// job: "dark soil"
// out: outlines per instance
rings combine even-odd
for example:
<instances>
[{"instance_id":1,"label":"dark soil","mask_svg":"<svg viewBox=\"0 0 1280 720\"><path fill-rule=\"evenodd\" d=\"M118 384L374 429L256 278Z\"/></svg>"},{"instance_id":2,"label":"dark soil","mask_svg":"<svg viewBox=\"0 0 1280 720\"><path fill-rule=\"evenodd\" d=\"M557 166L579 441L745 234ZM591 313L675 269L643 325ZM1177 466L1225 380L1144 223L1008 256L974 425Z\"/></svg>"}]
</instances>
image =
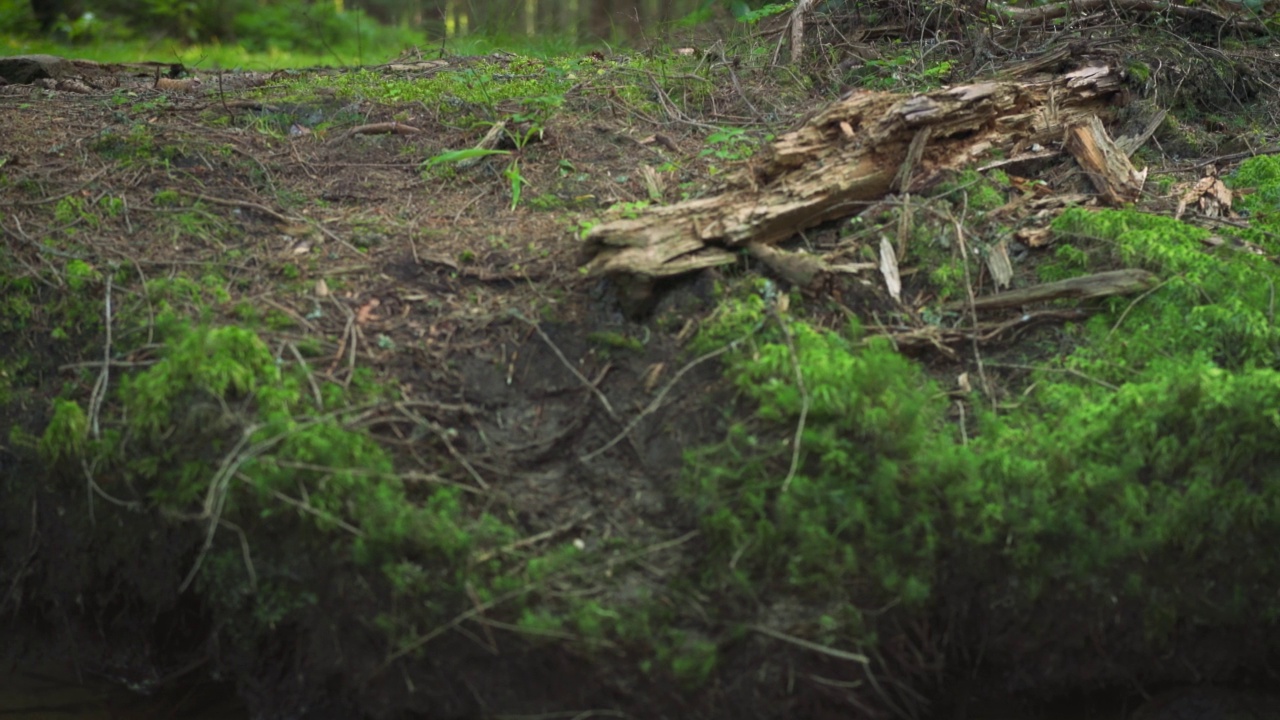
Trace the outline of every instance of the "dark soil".
<instances>
[{"instance_id":1,"label":"dark soil","mask_svg":"<svg viewBox=\"0 0 1280 720\"><path fill-rule=\"evenodd\" d=\"M323 79L312 97L271 100L273 76L205 76L204 86L189 92L157 92L150 68L93 68L88 94L12 85L0 102L0 127L5 128L3 209L6 259L32 275L78 258L97 266L128 264L141 278L221 272L235 299L288 316L293 328L263 335L282 343L317 340L330 360L318 364L323 377L349 382L356 367L370 369L440 431L437 438L408 437L391 417L369 424L406 462L434 473L441 450L456 459L446 479L474 488L528 536L580 538L588 547L617 534L647 545L688 535L696 520L672 511L670 483L680 470L682 449L717 439L732 397L713 362L690 369L660 403L652 400L682 366L681 347L699 318L712 310L714 273L668 283L646 317L627 316L608 279L583 277L573 213L512 209L500 165L486 164L451 181L423 180L421 161L443 151L476 143L480 134L441 122L434 108L360 102L357 116L365 125L397 119L424 131L416 135L300 132L302 128L351 111L351 100L326 97ZM158 529L151 552L132 566L93 570L91 536L63 520L69 498L43 497L30 507L7 507L5 524L25 531L3 534L7 594L0 605L13 611L9 662L51 662L81 675L146 689L200 676L230 679L257 717L391 717L413 712L438 719L537 713L556 708L648 707L683 714L679 697L650 682L582 684L592 673L590 661L503 641L496 653L459 634L435 642L431 661L385 669L386 641L350 619L362 613L359 591L316 612L334 620L326 630L287 628L251 648L224 648L203 609L176 593L202 531L192 525ZM581 196L594 207L645 198L637 166L671 158L699 172L697 127L653 126L582 104L556 115L522 156L529 190L572 205ZM30 356L40 363L5 420L38 436L47 418L48 401L90 356L42 339L53 329L36 323L6 339L8 357ZM101 225L52 217L53 206L70 197L91 208L107 196L124 199L124 212ZM6 482L35 482L41 470L4 451L0 459ZM184 231L170 219L196 199L206 222ZM186 200L171 208L155 202L167 190ZM578 179L570 189L560 171L567 162ZM97 515L110 519L113 509L98 502ZM217 322L237 322L228 305ZM665 144L644 139L659 129Z\"/></svg>"},{"instance_id":2,"label":"dark soil","mask_svg":"<svg viewBox=\"0 0 1280 720\"><path fill-rule=\"evenodd\" d=\"M610 279L583 276L575 223L616 202L637 202L649 197L639 166L674 161L694 193L714 191L701 150L707 127L753 117L748 95L762 102L769 85L717 89L698 120L658 120L572 92L536 140L520 150L526 202L513 211L501 162L487 161L446 181L424 174L421 162L443 151L474 146L483 133L432 107L336 96L325 91L326 70L308 97L278 90L284 76L203 74L203 86L188 92L154 90L155 72L144 68L100 68L85 76L88 92L17 86L0 89L0 214L6 267L40 279L77 258L99 267L128 266L142 279L219 273L233 300L215 309L214 323L238 323L237 302L288 318L281 329L260 330L266 342L283 348L313 340L322 349L317 374L347 384L361 368L393 387L432 432L417 436L390 412L370 416L366 426L396 452L404 468L464 486L529 537L578 539L588 548L620 534L640 546L675 543L671 556L698 553L697 521L672 500L684 450L719 439L738 399L713 361L690 368L664 396L660 394L689 363L684 344L716 305L715 284L760 271L747 263L667 283L641 312L620 302ZM505 634L445 633L422 659L390 664L385 637L358 619L386 589L370 578L337 576L305 626L286 627L248 647L225 644L228 628L214 626L205 609L177 591L204 531L193 525L156 525L152 552L129 567L94 568L95 547L66 511L86 498L42 494L35 503L0 511L0 603L7 634L4 661L23 664L36 657L68 663L76 672L150 690L197 677L230 681L256 717L483 717L806 718L887 716L886 706L851 708L841 687L861 677L828 658L766 662L777 649L745 638L703 691L688 694L658 674L601 672L596 660ZM96 336L54 342L38 311L25 329L0 335L0 353L9 363L28 358L0 425L38 436L64 383L83 383L74 366L100 358ZM877 281L848 277L824 287L814 303L814 324L836 327L850 314L890 321L885 332L906 332L925 323L895 310ZM935 708L957 698L961 714L972 685L957 674L924 672L903 651L899 676L918 675ZM941 378L976 368L969 343L950 342L950 351L903 342ZM0 448L0 488L39 485L42 470L16 449ZM1057 341L1053 326L994 342L987 358L1024 362L1037 351L1016 349L1018 340ZM109 196L123 200L122 212L106 219L54 212L68 197L90 209ZM770 121L779 130L830 98L817 94ZM353 125L395 122L415 127L420 133L347 134ZM826 677L828 689L792 694L796 674ZM980 702L1007 692L1008 674L971 693ZM905 295L918 298L931 291L923 273L907 277ZM1014 372L992 375L1011 397L1021 381ZM200 202L195 225L174 225L192 200ZM97 522L113 522L119 510L97 501ZM802 241L820 249L834 238L820 230ZM661 585L666 560L654 560L650 580ZM534 196L559 205L550 211L530 208ZM297 559L323 573L324 557ZM455 71L473 61L460 59L438 72ZM181 203L156 201L173 190ZM49 282L49 303L61 291Z\"/></svg>"}]
</instances>

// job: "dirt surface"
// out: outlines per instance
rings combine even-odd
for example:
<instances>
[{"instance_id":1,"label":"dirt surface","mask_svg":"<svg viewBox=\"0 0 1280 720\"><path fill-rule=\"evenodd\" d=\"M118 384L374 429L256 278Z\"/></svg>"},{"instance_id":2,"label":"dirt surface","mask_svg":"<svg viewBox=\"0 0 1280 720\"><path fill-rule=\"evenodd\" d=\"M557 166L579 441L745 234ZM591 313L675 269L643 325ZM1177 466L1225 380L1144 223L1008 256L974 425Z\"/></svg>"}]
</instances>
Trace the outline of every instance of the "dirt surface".
<instances>
[{"instance_id":1,"label":"dirt surface","mask_svg":"<svg viewBox=\"0 0 1280 720\"><path fill-rule=\"evenodd\" d=\"M609 455L617 464L589 466L566 459L600 450L648 400L641 376L678 350L672 338L624 317L607 280L582 276L572 214L512 208L498 166L485 165L451 183L423 179L422 161L442 151L476 143L476 133L439 123L432 109L323 98L294 102L248 101L249 108L231 109L241 95L218 96L212 79L191 93L158 93L152 77L123 74L98 79L111 93L12 93L3 101L7 186L39 197L12 202L7 236L16 255L33 264L80 256L94 263L132 264L147 277L209 265L223 270L238 299L285 314L296 326L279 339L320 338L332 359L321 369L331 377L346 379L357 364L395 381L409 402L436 409L438 419L460 434L456 448L489 476L507 477L499 489L520 507L531 527L543 529L653 491L650 484L679 468L679 446L705 436L716 415L697 389L708 377L689 376L688 386L635 428ZM671 151L641 139L642 127L584 116L586 109L559 114L522 153L530 188L565 195L558 163L570 162L581 179L572 189L594 207L641 199L638 163L671 156L696 162L697 141L677 135ZM76 235L74 251L37 246L41 240L77 228L78 222L36 226L22 216L70 197L93 203L108 195L125 200L118 222ZM675 327L710 309L710 277L674 286L657 313ZM351 135L335 128L322 137L304 127L336 116L359 117L366 124L398 121L422 129L420 135ZM153 199L163 190L198 204L207 223L188 231L173 228ZM611 353L587 339L596 332L641 339L640 352ZM264 84L269 98L271 78L228 76L224 85ZM134 145L126 138L139 125L150 137ZM658 431L672 417L681 420L677 433ZM121 168L111 156L139 153ZM657 500L639 505L661 513Z\"/></svg>"},{"instance_id":2,"label":"dirt surface","mask_svg":"<svg viewBox=\"0 0 1280 720\"><path fill-rule=\"evenodd\" d=\"M447 179L424 176L423 162L441 152L476 145L485 129L454 126L435 106L374 102L325 87L340 72L204 75L200 86L171 68L94 66L78 86L9 85L0 96L6 254L32 274L80 259L96 267L130 267L140 279L216 274L232 296L208 321L235 324L238 304L280 316L283 329L259 331L281 351L307 340L320 342L316 376L346 384L360 368L401 391L400 413L383 410L364 424L396 450L406 470L466 487L535 541L578 539L586 548L621 535L641 544L687 545L694 519L671 511L670 490L684 448L715 440L732 399L714 363L689 366L680 349L712 304L715 273L669 282L644 318L626 315L609 280L583 276L575 222L609 205L648 197L639 167L669 161L684 167L669 183L705 176L707 159L699 155L702 124L650 123L570 90L564 107L519 152L527 193L556 209L513 208L502 164L487 161ZM74 669L134 685L167 682L184 659L213 656L214 675L233 678L255 713L270 716L345 714L356 697L369 716L394 715L412 707L436 717L472 717L484 706L514 711L615 705L618 692L637 693L665 706L660 688L564 687L561 678L587 673L581 662L537 652L505 654L497 665L470 640L437 642L455 661L443 676L431 666L384 672L385 651L358 629L340 633L341 659L315 654L283 635L249 657L203 645L201 611L173 597L170 588L144 591L164 614L122 606L107 624L55 601L65 632L44 628L11 649L13 657L74 658ZM42 383L25 394L17 424L39 433L48 399L88 356L35 346L15 333L5 343L43 357ZM135 587L170 586L183 573L194 528L177 528L144 563L118 571L117 580ZM406 80L507 60L502 55L381 69ZM94 553L74 527L43 537L40 552L64 558ZM58 215L54 207L97 208L104 198L119 198L118 213L104 223L89 213ZM40 573L53 597L75 595L82 578ZM352 133L351 127L398 123L417 131ZM315 77L315 87L301 92L282 86L296 77ZM122 367L151 360L146 348L118 360ZM13 538L13 557L29 556L27 538ZM59 527L58 509L42 506L49 527ZM443 477L437 475L441 455L455 460ZM156 89L169 75L189 85ZM30 565L18 564L15 578L31 580ZM351 605L329 608L335 615L359 611ZM62 638L51 647L43 642L45 632ZM52 304L57 287L39 291Z\"/></svg>"},{"instance_id":3,"label":"dirt surface","mask_svg":"<svg viewBox=\"0 0 1280 720\"><path fill-rule=\"evenodd\" d=\"M618 70L572 86L545 123L519 101L472 109L457 97L400 103L341 83L348 71L222 75L150 66L93 68L73 84L0 87L0 218L7 259L50 307L67 288L47 279L77 260L99 269L128 268L140 285L101 289L125 303L147 279L187 277L227 292L226 301L180 308L210 323L251 325L285 363L309 345L315 377L345 386L362 383L364 372L400 395L357 422L393 449L412 496L438 483L458 487L534 543L573 541L590 550L619 537L653 550L636 573L654 587L701 549L696 517L672 498L685 450L720 439L740 396L723 382L721 367L688 354L687 342L716 308L718 284L767 272L751 261L666 281L636 302L615 279L586 276L578 224L619 203L668 202L712 192L724 167L751 161L704 152L709 131L729 124L780 133L835 97L775 90L761 76L726 79L697 103L662 118L647 116L608 88L650 82ZM232 681L257 717L546 717L566 709L625 708L640 717L846 718L862 672L828 656L742 638L705 691L684 694L661 674L595 674L599 657L509 640L497 624L445 634L426 657L403 663L372 628L349 621L388 589L368 577L338 578L310 616L332 622L266 636L251 648L221 647L204 611L176 590L204 533L195 525L156 525L155 552L131 568L97 569L118 582L86 600L77 570L47 560L92 555L91 541L61 519L67 508L35 503L6 513L32 517L29 534L5 536L4 557L14 580L0 584L0 603L35 630L6 652L72 658L74 668L145 689L195 672ZM1002 399L1014 398L1026 379L1018 364L1054 345L1067 311L1028 325L1005 324L940 335L891 299L879 274L838 275L809 294L813 324L836 328L852 314L892 336L952 387L960 374L979 370L972 352L981 337L993 380ZM41 326L38 306L29 331L0 337L9 355L38 357L5 425L40 435L52 400L69 383L89 394L93 378L78 372L101 357L103 338ZM896 678L920 678L920 688L876 688L865 716L916 715L964 685L911 654L946 632L901 627L880 662ZM376 71L397 81L422 81L486 64L488 83L516 82L533 70L504 56L436 61L412 57ZM517 129L490 156L443 170L423 163L447 151L475 147L500 117ZM837 230L822 226L790 244L846 261L867 259L865 247L845 247ZM1062 194L1089 188L1064 160L1043 173ZM902 278L907 304L923 305L932 292L925 269ZM154 361L154 348L135 339L133 353L113 358L123 373ZM0 475L33 473L14 453L0 452ZM512 209L511 160L518 159L523 199ZM817 677L817 690L793 695L794 676ZM325 557L295 559L322 575ZM980 701L1017 683L973 692ZM795 608L774 607L776 617L803 614ZM648 181L644 168L673 167ZM849 212L875 218L877 207Z\"/></svg>"}]
</instances>

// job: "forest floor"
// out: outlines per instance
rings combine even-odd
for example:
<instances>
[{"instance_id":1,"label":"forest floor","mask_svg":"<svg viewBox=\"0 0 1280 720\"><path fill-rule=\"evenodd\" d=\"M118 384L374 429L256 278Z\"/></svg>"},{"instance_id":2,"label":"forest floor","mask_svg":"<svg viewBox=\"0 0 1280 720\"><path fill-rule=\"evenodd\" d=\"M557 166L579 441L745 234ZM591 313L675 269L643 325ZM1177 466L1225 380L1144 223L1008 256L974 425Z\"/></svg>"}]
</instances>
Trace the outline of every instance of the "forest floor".
<instances>
[{"instance_id":1,"label":"forest floor","mask_svg":"<svg viewBox=\"0 0 1280 720\"><path fill-rule=\"evenodd\" d=\"M984 79L1015 63L910 46L829 41L801 68L774 64L774 43L759 42L541 60L508 54L438 58L413 51L384 67L222 74L172 66L62 65L63 78L0 88L0 402L3 412L0 608L20 628L5 657L70 659L75 670L149 691L196 677L232 682L257 717L486 717L926 717L966 707L1028 713L1040 703L1085 696L1071 711L1120 716L1162 690L1202 680L1256 686L1274 655L1271 625L1224 635L1181 624L1183 644L1145 644L1154 621L1059 614L1051 601L1025 617L1046 632L1018 648L1019 627L965 627L970 620L1000 618L998 590L940 569L931 585L976 594L922 611L908 581L868 590L853 579L839 602L809 590L803 564L752 558L740 536L713 570L698 564L725 551L717 539L748 530L706 524L719 511L689 488L698 448L716 447L767 403L721 362L780 315L839 334L857 317L867 334L896 341L946 436L967 443L983 412L1013 412L1050 367L1110 394L1118 381L1058 362L1084 343L1079 328L1096 313L1119 325L1132 298L1052 304L1055 320L969 325L946 304L993 292L991 255L1005 255L1014 287L1132 264L1048 224L1060 212L1032 202L1049 196L1096 208L1099 199L1069 154L1054 151L1026 166L958 170L911 207L896 196L862 204L783 243L855 270L795 291L744 252L735 263L635 287L588 271L594 225L714 194L852 85L902 94ZM1126 29L1076 45L1046 73L1099 62L1129 73L1133 112L1107 119L1116 132L1170 111L1134 160L1149 169L1138 209L1170 219L1183 198L1222 243L1270 262L1270 239L1223 234L1250 218L1208 201L1238 164L1275 143L1277 60L1245 39L1230 48L1194 37L1118 48ZM791 458L791 442L826 420L806 407L709 462L734 477L766 464L777 482L818 471ZM803 330L769 336L792 356L779 378L802 377ZM831 551L802 530L772 537L784 556ZM959 223L985 254L972 260L944 236ZM881 249L886 237L901 248L889 286ZM850 597L888 604L842 616ZM759 462L745 448L755 442L781 449ZM792 588L774 597L756 575ZM1098 627L1093 646L1080 646L1081 629ZM1065 34L1044 45L1044 54L1069 44ZM865 539L830 531L839 546Z\"/></svg>"}]
</instances>

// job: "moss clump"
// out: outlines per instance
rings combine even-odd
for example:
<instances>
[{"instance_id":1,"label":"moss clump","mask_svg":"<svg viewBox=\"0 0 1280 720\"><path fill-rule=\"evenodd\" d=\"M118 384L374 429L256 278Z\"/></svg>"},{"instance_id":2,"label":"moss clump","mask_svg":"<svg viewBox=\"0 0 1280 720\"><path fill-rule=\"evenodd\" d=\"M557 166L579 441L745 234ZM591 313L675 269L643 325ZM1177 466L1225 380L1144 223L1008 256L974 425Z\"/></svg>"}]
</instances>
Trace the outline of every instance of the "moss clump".
<instances>
[{"instance_id":1,"label":"moss clump","mask_svg":"<svg viewBox=\"0 0 1280 720\"><path fill-rule=\"evenodd\" d=\"M936 197L948 197L956 205L966 204L968 208L980 212L986 212L1002 206L1007 202L1006 193L996 185L1008 185L1008 175L998 171L987 177L975 170L966 170L959 173L951 180L941 183L930 195Z\"/></svg>"},{"instance_id":2,"label":"moss clump","mask_svg":"<svg viewBox=\"0 0 1280 720\"><path fill-rule=\"evenodd\" d=\"M856 326L841 334L816 330L796 321L783 328L762 299L737 300L710 332L765 321L766 328L726 355L728 371L756 418L733 423L724 442L690 453L681 496L699 520L710 547L698 566L702 585L728 594L716 620L729 628L755 623L759 614L798 603L817 621L792 628L808 640L851 651L874 647L885 623L966 613L991 645L1080 654L1080 664L1064 663L1061 673L1083 666L1097 648L1079 648L1074 640L1091 635L1110 652L1149 655L1178 641L1176 632L1279 632L1280 605L1272 589L1280 580L1280 374L1273 367L1270 325L1259 321L1265 294L1238 284L1245 278L1266 288L1270 267L1239 253L1226 262L1203 251L1194 228L1141 214L1072 212L1063 216L1058 229L1109 243L1111 252L1176 276L1141 302L1116 301L1083 331L1068 366L1112 373L1104 383L1044 372L1016 410L1001 413L979 410L963 443L945 419L945 399L912 364L879 342L862 340ZM1138 636L1116 618L1142 618ZM894 607L893 613L868 615L868 607ZM798 431L800 447L793 466L791 444ZM996 655L991 662L1017 662L1015 655ZM1110 333L1123 317L1124 332Z\"/></svg>"},{"instance_id":3,"label":"moss clump","mask_svg":"<svg viewBox=\"0 0 1280 720\"><path fill-rule=\"evenodd\" d=\"M1165 279L1156 291L1139 298L1115 298L1108 303L1115 316L1100 315L1088 324L1087 344L1068 361L1096 378L1114 383L1130 381L1139 373L1154 369L1162 374L1171 366L1212 362L1228 369L1275 367L1280 338L1270 317L1275 270L1265 258L1231 249L1206 250L1207 231L1167 218L1131 211L1089 211L1072 208L1055 221L1053 228L1066 236L1099 243L1122 263L1150 268ZM1118 315L1123 314L1123 332L1116 331Z\"/></svg>"},{"instance_id":4,"label":"moss clump","mask_svg":"<svg viewBox=\"0 0 1280 720\"><path fill-rule=\"evenodd\" d=\"M379 569L394 585L411 590L434 611L431 622L444 622L451 608L468 603L467 586L487 593L509 588L513 581L499 576L496 563L470 563L471 552L514 540L514 531L488 515L469 512L455 487L439 487L421 500L411 502L388 453L365 433L347 426L344 411L328 411L316 403L343 389L326 382L318 398L303 366L282 366L253 331L237 327L184 327L169 338L162 358L143 372L121 378L113 409L101 417L101 433L90 434L85 411L76 403L61 399L39 445L45 459L53 468L65 468L68 487L84 488L81 467L89 467L124 502L197 529L214 542L195 552L196 565L189 576L217 616L234 621L242 640L297 616L327 594L323 582L347 564ZM113 530L121 555L144 552L148 534ZM418 569L411 583L406 564ZM325 557L323 567L311 559Z\"/></svg>"},{"instance_id":5,"label":"moss clump","mask_svg":"<svg viewBox=\"0 0 1280 720\"><path fill-rule=\"evenodd\" d=\"M644 343L641 339L630 336L624 333L610 331L608 332L595 332L588 335L588 341L606 351L615 350L636 353L644 352Z\"/></svg>"},{"instance_id":6,"label":"moss clump","mask_svg":"<svg viewBox=\"0 0 1280 720\"><path fill-rule=\"evenodd\" d=\"M941 414L930 387L914 366L880 340L857 349L858 328L845 335L818 331L798 322L791 329L796 361L804 374L805 395L796 387L791 349L777 337L734 354L729 375L746 396L758 404L757 423L735 423L724 444L691 454L683 494L695 505L711 544L708 566L716 583L726 581L743 589L779 586L817 599L851 601L851 585L874 581L884 591L914 603L928 598L932 582L932 559L938 538L928 513L929 494L953 473L954 452L940 426ZM774 422L794 427L807 397L807 419L801 440L803 461L786 482L792 449L763 430Z\"/></svg>"},{"instance_id":7,"label":"moss clump","mask_svg":"<svg viewBox=\"0 0 1280 720\"><path fill-rule=\"evenodd\" d=\"M1248 605L1274 613L1278 602L1258 594L1254 579L1277 577L1276 554L1256 545L1263 537L1280 538L1280 471L1280 427L1271 419L1280 400L1280 374L1268 369L1233 374L1208 364L1191 364L1144 382L1130 383L1103 400L1063 383L1040 392L1041 412L984 418L983 433L971 446L979 464L978 478L947 490L956 531L968 544L996 551L1000 570L1010 569L1028 599L1037 599L1042 591L1068 591L1096 601L1108 593L1137 602L1156 614L1240 622ZM997 581L974 564L983 581ZM1213 606L1225 598L1235 598L1226 606Z\"/></svg>"}]
</instances>

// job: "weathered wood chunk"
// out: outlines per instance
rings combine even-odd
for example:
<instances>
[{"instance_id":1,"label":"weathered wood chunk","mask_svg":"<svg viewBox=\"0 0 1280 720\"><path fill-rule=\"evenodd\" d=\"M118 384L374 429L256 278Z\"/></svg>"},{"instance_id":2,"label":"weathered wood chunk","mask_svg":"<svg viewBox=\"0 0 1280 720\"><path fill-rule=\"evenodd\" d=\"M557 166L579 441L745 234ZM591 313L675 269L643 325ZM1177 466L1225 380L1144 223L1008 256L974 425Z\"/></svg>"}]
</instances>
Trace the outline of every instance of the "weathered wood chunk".
<instances>
[{"instance_id":1,"label":"weathered wood chunk","mask_svg":"<svg viewBox=\"0 0 1280 720\"><path fill-rule=\"evenodd\" d=\"M877 200L892 190L914 192L933 184L943 173L961 168L995 148L1008 154L1034 145L1061 141L1068 129L1111 114L1116 96L1123 91L1123 79L1108 66L1089 66L1063 75L1039 77L1023 82L987 82L942 89L918 95L857 91L815 115L802 127L779 138L765 154L763 161L734 175L721 195L649 209L639 216L602 223L587 233L588 266L593 273L629 273L639 277L658 278L734 261L733 248L781 241L804 229L853 214L866 202Z\"/></svg>"}]
</instances>

